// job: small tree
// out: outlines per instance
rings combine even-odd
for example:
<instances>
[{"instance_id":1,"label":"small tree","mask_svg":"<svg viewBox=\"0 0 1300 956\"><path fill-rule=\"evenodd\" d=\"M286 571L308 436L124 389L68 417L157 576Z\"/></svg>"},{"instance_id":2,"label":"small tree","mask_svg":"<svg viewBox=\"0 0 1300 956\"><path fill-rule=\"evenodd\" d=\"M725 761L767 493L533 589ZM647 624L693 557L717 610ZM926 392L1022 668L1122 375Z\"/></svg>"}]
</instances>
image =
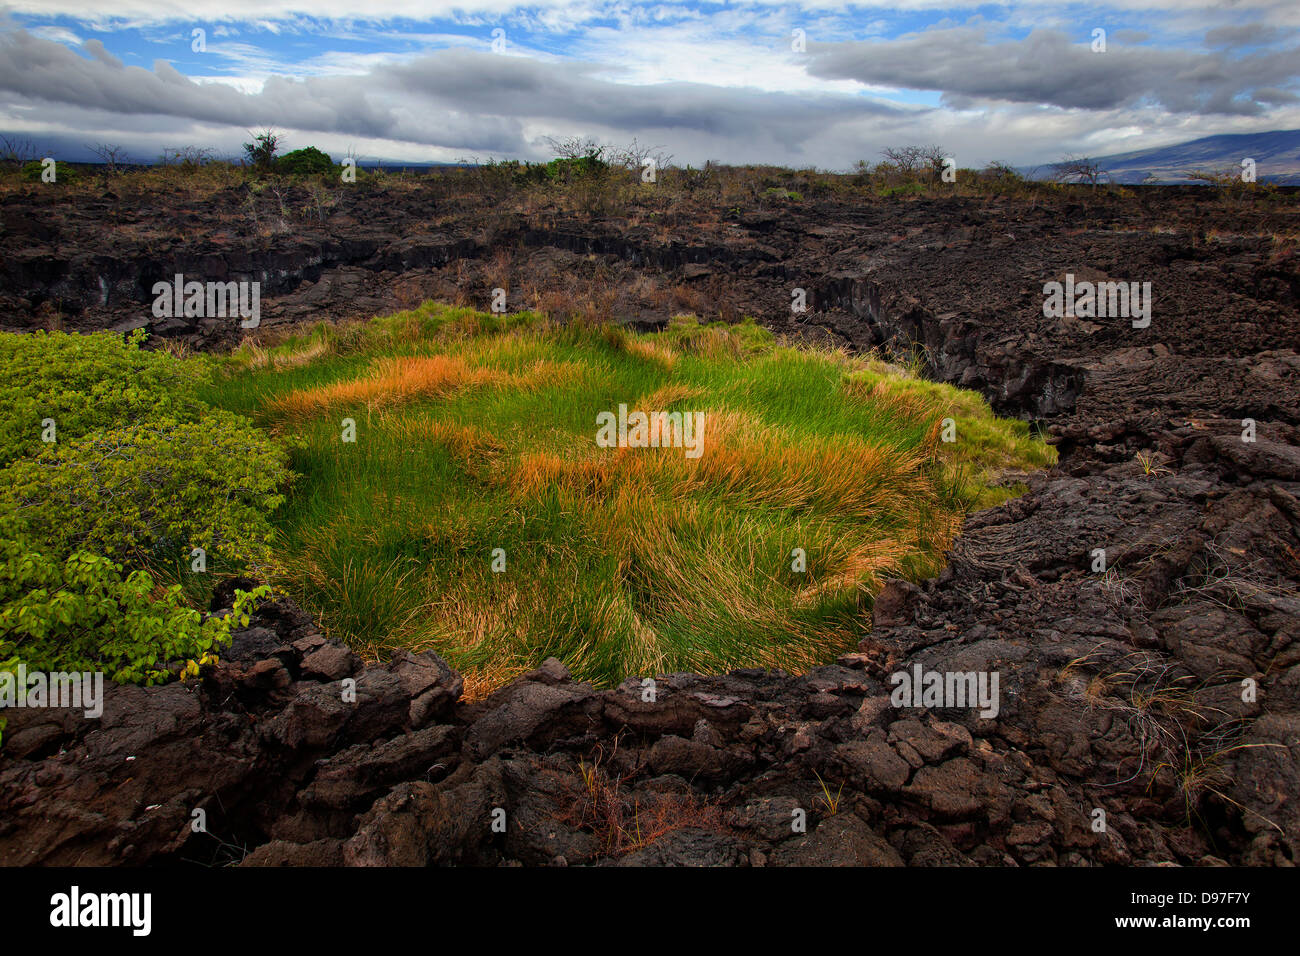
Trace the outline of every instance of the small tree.
<instances>
[{"instance_id":1,"label":"small tree","mask_svg":"<svg viewBox=\"0 0 1300 956\"><path fill-rule=\"evenodd\" d=\"M547 136L546 140L558 158L568 160L577 160L590 157L600 159L606 149L591 138L577 136L562 138Z\"/></svg>"},{"instance_id":2,"label":"small tree","mask_svg":"<svg viewBox=\"0 0 1300 956\"><path fill-rule=\"evenodd\" d=\"M1001 161L993 161L986 165L979 175L980 181L1000 187L1015 186L1022 186L1025 182L1025 177L1015 168L1009 164Z\"/></svg>"},{"instance_id":3,"label":"small tree","mask_svg":"<svg viewBox=\"0 0 1300 956\"><path fill-rule=\"evenodd\" d=\"M268 127L261 133L253 134L253 142L243 144L244 153L247 161L256 168L264 170L269 169L274 165L276 153L279 147L280 136Z\"/></svg>"},{"instance_id":4,"label":"small tree","mask_svg":"<svg viewBox=\"0 0 1300 956\"><path fill-rule=\"evenodd\" d=\"M700 168L695 168L689 164L680 171L680 180L682 186L688 194L693 196L698 192L717 185L718 171L718 163L710 159Z\"/></svg>"},{"instance_id":5,"label":"small tree","mask_svg":"<svg viewBox=\"0 0 1300 956\"><path fill-rule=\"evenodd\" d=\"M1064 183L1087 184L1094 187L1101 183L1109 180L1109 174L1104 171L1097 162L1089 157L1079 157L1070 155L1054 166L1054 181Z\"/></svg>"},{"instance_id":6,"label":"small tree","mask_svg":"<svg viewBox=\"0 0 1300 956\"><path fill-rule=\"evenodd\" d=\"M940 177L944 167L946 154L941 146L932 144L925 146L907 146L887 148L881 151L886 161L877 168L876 172L885 174L886 179L892 172L905 182L917 181L924 175L929 181Z\"/></svg>"},{"instance_id":7,"label":"small tree","mask_svg":"<svg viewBox=\"0 0 1300 956\"><path fill-rule=\"evenodd\" d=\"M1183 174L1189 183L1201 183L1215 187L1223 198L1242 198L1262 188L1256 182L1243 180L1241 168L1227 167L1213 170L1197 169Z\"/></svg>"},{"instance_id":8,"label":"small tree","mask_svg":"<svg viewBox=\"0 0 1300 956\"><path fill-rule=\"evenodd\" d=\"M88 146L92 153L98 156L110 174L116 174L120 172L119 167L127 162L128 157L124 147L114 144L99 144L95 146Z\"/></svg>"},{"instance_id":9,"label":"small tree","mask_svg":"<svg viewBox=\"0 0 1300 956\"><path fill-rule=\"evenodd\" d=\"M605 157L607 147L599 145L594 139L580 137L560 138L547 137L547 141L558 156L547 164L549 179L563 183L592 179L603 179L610 166Z\"/></svg>"},{"instance_id":10,"label":"small tree","mask_svg":"<svg viewBox=\"0 0 1300 956\"><path fill-rule=\"evenodd\" d=\"M998 161L992 161L986 165L982 172L985 178L996 180L1019 181L1024 178L1015 168L1006 162Z\"/></svg>"},{"instance_id":11,"label":"small tree","mask_svg":"<svg viewBox=\"0 0 1300 956\"><path fill-rule=\"evenodd\" d=\"M30 139L23 139L5 136L0 139L0 163L15 168L20 168L26 164L40 157L40 153Z\"/></svg>"},{"instance_id":12,"label":"small tree","mask_svg":"<svg viewBox=\"0 0 1300 956\"><path fill-rule=\"evenodd\" d=\"M647 161L652 161L654 169L662 170L670 165L673 158L671 154L663 153L663 146L642 146L635 138L627 146L610 149L610 161L613 165L623 167L633 172L640 172L646 165Z\"/></svg>"},{"instance_id":13,"label":"small tree","mask_svg":"<svg viewBox=\"0 0 1300 956\"><path fill-rule=\"evenodd\" d=\"M941 146L932 144L921 148L921 155L922 167L931 182L941 179L947 160L945 150Z\"/></svg>"},{"instance_id":14,"label":"small tree","mask_svg":"<svg viewBox=\"0 0 1300 956\"><path fill-rule=\"evenodd\" d=\"M215 157L214 149L190 145L179 147L164 147L161 158L162 164L191 168L205 166L213 162Z\"/></svg>"}]
</instances>

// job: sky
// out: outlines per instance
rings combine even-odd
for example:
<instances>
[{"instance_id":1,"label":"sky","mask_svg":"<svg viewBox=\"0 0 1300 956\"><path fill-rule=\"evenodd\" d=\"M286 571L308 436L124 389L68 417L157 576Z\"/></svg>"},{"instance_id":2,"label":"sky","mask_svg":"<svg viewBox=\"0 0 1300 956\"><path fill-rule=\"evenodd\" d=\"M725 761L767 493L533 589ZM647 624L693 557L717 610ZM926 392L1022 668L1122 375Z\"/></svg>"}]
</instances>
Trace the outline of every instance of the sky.
<instances>
[{"instance_id":1,"label":"sky","mask_svg":"<svg viewBox=\"0 0 1300 956\"><path fill-rule=\"evenodd\" d=\"M939 145L964 168L1000 161L1022 166L1172 144L1208 135L1300 128L1300 0L1113 0L1107 4L1033 0L1002 4L899 0L886 6L838 2L635 2L628 0L410 2L406 0L188 0L182 7L173 0L0 0L0 134L31 142L40 154L78 162L97 144L119 145L134 162L155 161L164 150L198 146L235 159L252 132L273 126L287 150L310 145L363 162L417 163L550 158L549 138L588 137L604 144L653 146L680 165L717 161L845 170L895 145Z\"/></svg>"}]
</instances>

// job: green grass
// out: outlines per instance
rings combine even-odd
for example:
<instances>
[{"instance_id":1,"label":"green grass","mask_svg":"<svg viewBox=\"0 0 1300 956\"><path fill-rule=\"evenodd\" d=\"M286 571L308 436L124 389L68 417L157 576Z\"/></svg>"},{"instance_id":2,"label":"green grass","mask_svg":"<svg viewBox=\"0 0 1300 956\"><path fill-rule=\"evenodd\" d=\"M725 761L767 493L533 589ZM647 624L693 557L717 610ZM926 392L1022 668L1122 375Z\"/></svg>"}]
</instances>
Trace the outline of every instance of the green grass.
<instances>
[{"instance_id":1,"label":"green grass","mask_svg":"<svg viewBox=\"0 0 1300 956\"><path fill-rule=\"evenodd\" d=\"M966 511L1010 494L987 486L987 476L1005 469L1049 465L1054 455L1019 422L996 419L978 395L926 382L875 358L783 346L755 324L705 326L688 317L653 335L579 323L561 325L528 313L500 317L430 303L410 312L349 326L320 325L266 347L249 344L221 359L204 400L245 414L290 442L300 480L278 518L277 581L319 616L326 629L372 657L396 647L433 648L466 674L471 693L479 693L554 655L582 679L608 684L629 676L752 665L801 670L854 646L868 624L871 599L885 576L936 574ZM691 460L678 448L601 448L596 445L596 415L623 403L635 410L705 413L703 453ZM941 442L941 418L955 418L957 441ZM344 418L356 421L356 443L342 441ZM791 570L796 547L806 553L806 571ZM505 570L493 571L493 549L504 549Z\"/></svg>"}]
</instances>

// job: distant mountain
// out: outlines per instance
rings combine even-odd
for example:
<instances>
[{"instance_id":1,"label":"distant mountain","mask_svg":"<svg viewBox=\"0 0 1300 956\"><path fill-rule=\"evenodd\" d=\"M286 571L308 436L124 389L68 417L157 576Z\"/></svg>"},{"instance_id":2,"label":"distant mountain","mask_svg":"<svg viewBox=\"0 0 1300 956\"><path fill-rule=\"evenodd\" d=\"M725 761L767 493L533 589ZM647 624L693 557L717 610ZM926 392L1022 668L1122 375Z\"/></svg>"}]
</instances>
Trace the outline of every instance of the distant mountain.
<instances>
[{"instance_id":1,"label":"distant mountain","mask_svg":"<svg viewBox=\"0 0 1300 956\"><path fill-rule=\"evenodd\" d=\"M1255 160L1257 181L1300 186L1300 130L1282 130L1259 133L1214 135L1179 144L1091 158L1117 183L1132 184L1140 183L1151 177L1162 183L1187 183L1191 172L1241 171L1243 159L1249 158ZM1035 178L1047 179L1052 177L1057 164L1048 164L1025 172Z\"/></svg>"}]
</instances>

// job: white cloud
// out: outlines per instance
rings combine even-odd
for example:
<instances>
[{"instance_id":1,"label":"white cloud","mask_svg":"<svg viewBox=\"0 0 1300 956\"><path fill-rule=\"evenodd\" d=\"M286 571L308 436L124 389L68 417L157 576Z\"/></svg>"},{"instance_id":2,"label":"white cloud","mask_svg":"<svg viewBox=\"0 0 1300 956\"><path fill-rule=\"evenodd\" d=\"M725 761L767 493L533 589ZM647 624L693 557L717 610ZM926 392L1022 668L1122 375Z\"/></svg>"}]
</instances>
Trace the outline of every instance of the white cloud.
<instances>
[{"instance_id":1,"label":"white cloud","mask_svg":"<svg viewBox=\"0 0 1300 956\"><path fill-rule=\"evenodd\" d=\"M34 35L50 41L72 46L81 46L83 39L75 33L65 28L53 26L40 26L32 28L30 32Z\"/></svg>"},{"instance_id":2,"label":"white cloud","mask_svg":"<svg viewBox=\"0 0 1300 956\"><path fill-rule=\"evenodd\" d=\"M74 53L75 34L13 30L0 34L0 104L13 126L72 143L88 129L100 141L132 140L147 157L166 145L209 144L236 154L248 128L272 125L289 131L289 143L408 161L498 155L543 158L545 135L590 135L606 141L661 144L682 163L709 159L843 168L899 143L937 142L963 164L1051 162L1072 151L1099 154L1185 140L1215 132L1242 132L1300 126L1294 98L1297 57L1275 49L1242 56L1242 44L1288 38L1286 10L1270 0L1237 3L1267 20L1258 30L1228 29L1223 8L1177 0L1116 0L1108 9L1158 8L1169 12L1142 25L1153 37L1139 48L1118 41L1104 57L1085 55L1087 34L1055 33L1046 25L1022 40L1009 25L1093 16L1095 9L1027 1L994 23L955 13L949 25L886 39L888 19L862 13L849 21L839 3L680 6L592 0L517 5L489 0L421 7L420 14L485 25L481 36L399 30L381 19L394 13L395 2L313 1L309 19L290 0L198 0L184 11L147 0L125 0L114 12L152 25L143 38L207 26L209 61L187 77L167 62L129 68L95 39ZM506 23L511 55L489 54L487 24ZM1196 40L1181 50L1164 44L1170 16ZM790 51L790 29L808 30L808 53ZM39 0L42 13L77 8L79 0ZM925 0L905 0L889 9L945 6ZM305 47L285 42L288 36L311 38ZM331 39L349 40L348 49L329 49Z\"/></svg>"},{"instance_id":3,"label":"white cloud","mask_svg":"<svg viewBox=\"0 0 1300 956\"><path fill-rule=\"evenodd\" d=\"M169 0L116 0L108 14L101 0L8 0L7 7L13 12L50 18L64 16L92 23L118 21L123 23L273 21L299 17L376 21L402 18L459 19L465 22L494 23L510 17L546 28L563 31L628 8L657 9L671 4L630 4L622 0L474 0L430 0L413 7L409 0L190 0L182 7ZM1273 25L1300 25L1300 5L1291 0L1235 0L1225 7L1221 0L1112 0L1097 4L1063 4L1058 0L1016 0L1006 6L1014 14L1063 16L1102 15L1107 12L1175 14L1239 22L1255 17ZM756 8L795 8L807 13L855 11L918 11L971 12L987 6L982 0L900 0L864 3L840 0L803 0L795 5L787 0L750 0L741 6ZM734 5L718 0L704 0L697 5L707 16Z\"/></svg>"}]
</instances>

